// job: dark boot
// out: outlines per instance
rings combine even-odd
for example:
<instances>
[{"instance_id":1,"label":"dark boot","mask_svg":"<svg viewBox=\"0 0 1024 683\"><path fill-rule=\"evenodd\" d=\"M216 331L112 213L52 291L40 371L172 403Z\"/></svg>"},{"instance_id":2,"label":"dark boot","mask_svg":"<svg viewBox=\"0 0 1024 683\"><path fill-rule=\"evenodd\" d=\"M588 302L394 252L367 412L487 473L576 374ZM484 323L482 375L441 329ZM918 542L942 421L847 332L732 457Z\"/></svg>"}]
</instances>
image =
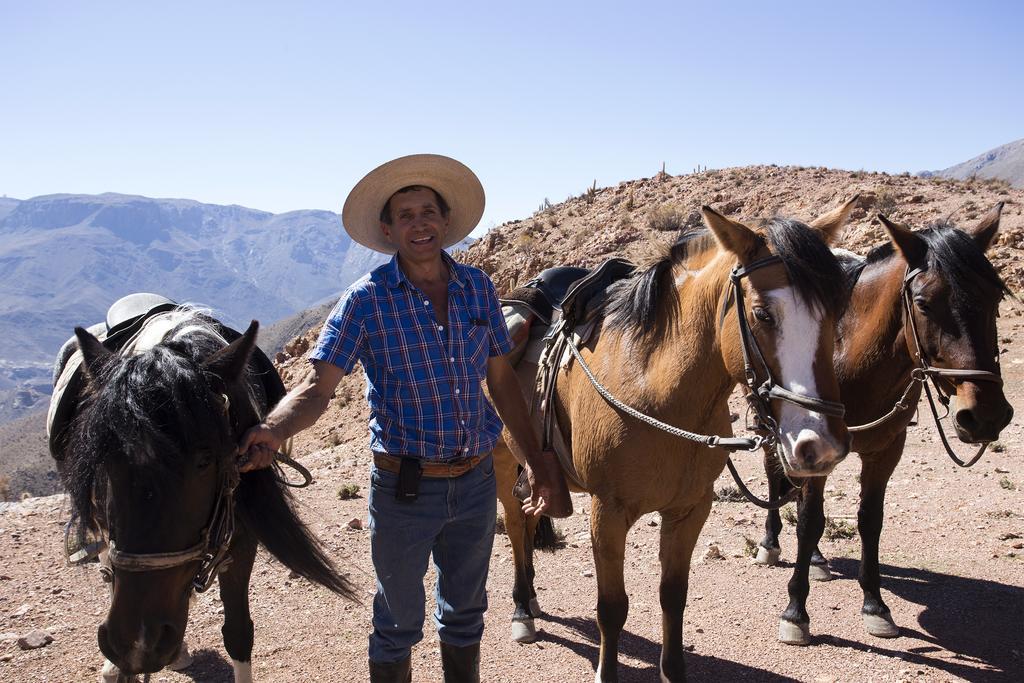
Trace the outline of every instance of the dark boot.
<instances>
[{"instance_id":1,"label":"dark boot","mask_svg":"<svg viewBox=\"0 0 1024 683\"><path fill-rule=\"evenodd\" d=\"M480 683L479 669L480 665L480 643L462 647L448 644L442 641L440 647L444 679L444 683Z\"/></svg>"},{"instance_id":2,"label":"dark boot","mask_svg":"<svg viewBox=\"0 0 1024 683\"><path fill-rule=\"evenodd\" d=\"M387 663L374 662L373 660L369 660L370 683L411 683L411 661L409 657L406 658L397 662Z\"/></svg>"}]
</instances>

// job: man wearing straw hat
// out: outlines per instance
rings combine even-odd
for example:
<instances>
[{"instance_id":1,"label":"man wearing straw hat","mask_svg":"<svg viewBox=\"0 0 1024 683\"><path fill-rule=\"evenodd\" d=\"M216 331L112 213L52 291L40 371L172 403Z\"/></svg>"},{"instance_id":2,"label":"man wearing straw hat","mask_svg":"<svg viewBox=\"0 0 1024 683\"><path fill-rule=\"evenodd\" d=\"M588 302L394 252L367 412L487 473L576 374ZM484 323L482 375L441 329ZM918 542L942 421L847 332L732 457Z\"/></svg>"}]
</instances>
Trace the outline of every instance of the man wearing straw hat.
<instances>
[{"instance_id":1,"label":"man wearing straw hat","mask_svg":"<svg viewBox=\"0 0 1024 683\"><path fill-rule=\"evenodd\" d=\"M567 488L554 454L541 452L513 371L505 356L512 347L492 282L482 271L458 263L442 250L463 240L482 218L485 193L476 175L461 163L445 156L420 154L392 160L367 174L348 195L343 211L344 227L355 242L395 257L350 286L332 311L310 356L312 366L308 376L283 399L264 423L247 432L239 448L249 458L242 471L268 465L285 439L313 424L326 408L338 382L359 360L366 374L373 459L369 505L372 557L377 577L369 651L370 681L405 683L411 679L410 649L422 639L425 602L423 579L431 554L437 569L435 621L440 641L445 681L479 681L479 651L486 601L485 587L495 524L495 483L491 452L504 424L511 435L512 450L529 471L533 494L523 505L526 513L565 516L572 511ZM480 386L485 379L494 407L489 403Z\"/></svg>"}]
</instances>

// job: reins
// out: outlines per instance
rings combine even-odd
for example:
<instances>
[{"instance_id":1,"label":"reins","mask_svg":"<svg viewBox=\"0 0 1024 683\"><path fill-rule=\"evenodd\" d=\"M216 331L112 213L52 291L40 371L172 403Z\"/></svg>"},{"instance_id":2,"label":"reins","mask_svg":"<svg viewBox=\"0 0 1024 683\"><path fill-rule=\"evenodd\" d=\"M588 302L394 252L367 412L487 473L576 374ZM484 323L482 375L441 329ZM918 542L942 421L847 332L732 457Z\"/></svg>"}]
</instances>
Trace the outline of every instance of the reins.
<instances>
[{"instance_id":1,"label":"reins","mask_svg":"<svg viewBox=\"0 0 1024 683\"><path fill-rule=\"evenodd\" d=\"M976 369L952 369L938 368L931 365L921 343L914 315L912 297L910 286L914 278L926 270L922 268L913 268L908 267L901 286L901 296L911 333L909 337L913 343L914 353L919 365L912 369L910 381L900 398L887 414L867 424L848 427L848 431L854 433L866 431L885 423L899 413L913 407L906 401L916 383L923 387L933 419L945 451L955 464L963 468L970 467L977 463L987 448L989 443L983 443L971 459L965 461L960 459L952 449L945 434L941 420L949 414L950 395L941 388L938 379L984 381L996 383L1002 386L1003 380L1000 374ZM929 379L934 388L939 401L946 410L946 415L940 417L930 388L928 384Z\"/></svg>"},{"instance_id":2,"label":"reins","mask_svg":"<svg viewBox=\"0 0 1024 683\"><path fill-rule=\"evenodd\" d=\"M731 288L725 295L735 302L743 355L746 390L745 397L757 416L756 428L764 433L751 437L726 437L700 434L667 424L620 401L596 378L569 335L564 331L568 348L595 389L612 406L636 419L671 435L731 452L743 450L753 452L763 447L777 446L779 438L777 423L769 412L771 399L788 401L806 409L841 418L846 413L843 404L791 392L778 385L775 381L747 321L741 281L757 269L782 262L779 256L773 255L744 266L737 264L730 273ZM765 501L756 497L744 484L731 460L727 456L727 465L739 490L754 504L765 509L777 509L796 498L800 489L795 489L777 501ZM758 385L758 373L752 361L751 349L767 378ZM728 298L722 309L721 326L729 303Z\"/></svg>"}]
</instances>

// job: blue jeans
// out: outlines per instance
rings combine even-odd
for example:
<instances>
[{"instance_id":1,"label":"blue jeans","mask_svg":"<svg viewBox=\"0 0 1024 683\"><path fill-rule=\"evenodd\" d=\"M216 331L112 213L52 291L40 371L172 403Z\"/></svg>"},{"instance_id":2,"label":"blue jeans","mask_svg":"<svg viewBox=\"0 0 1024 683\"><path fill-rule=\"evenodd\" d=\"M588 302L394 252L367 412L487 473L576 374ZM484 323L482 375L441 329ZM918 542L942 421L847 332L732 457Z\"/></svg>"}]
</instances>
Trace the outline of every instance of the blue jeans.
<instances>
[{"instance_id":1,"label":"blue jeans","mask_svg":"<svg viewBox=\"0 0 1024 683\"><path fill-rule=\"evenodd\" d=\"M369 660L381 663L400 661L410 655L411 647L422 639L425 607L424 579L428 558L432 555L437 574L435 624L442 642L461 647L480 642L484 626L483 617L487 607L486 582L495 531L496 494L493 458L488 456L474 469L457 478L421 478L417 500L403 503L394 498L398 475L373 467L369 500L369 521L372 559L377 577L377 589L373 605L373 631L369 639Z\"/></svg>"}]
</instances>

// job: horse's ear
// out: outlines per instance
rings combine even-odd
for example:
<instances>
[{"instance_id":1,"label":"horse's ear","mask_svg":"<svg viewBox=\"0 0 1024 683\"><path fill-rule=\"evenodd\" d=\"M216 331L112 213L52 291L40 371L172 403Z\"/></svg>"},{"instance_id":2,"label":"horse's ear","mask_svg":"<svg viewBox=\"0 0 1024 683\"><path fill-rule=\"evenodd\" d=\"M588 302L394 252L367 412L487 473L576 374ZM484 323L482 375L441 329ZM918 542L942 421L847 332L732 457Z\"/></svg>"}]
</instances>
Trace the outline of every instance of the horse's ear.
<instances>
[{"instance_id":1,"label":"horse's ear","mask_svg":"<svg viewBox=\"0 0 1024 683\"><path fill-rule=\"evenodd\" d=\"M820 216L810 223L810 227L814 228L822 233L827 243L833 243L841 232L849 217L859 200L859 195L856 195L841 206Z\"/></svg>"},{"instance_id":2,"label":"horse's ear","mask_svg":"<svg viewBox=\"0 0 1024 683\"><path fill-rule=\"evenodd\" d=\"M253 320L244 334L236 340L211 356L202 363L205 368L222 379L227 384L232 384L242 377L255 345L259 323Z\"/></svg>"},{"instance_id":3,"label":"horse's ear","mask_svg":"<svg viewBox=\"0 0 1024 683\"><path fill-rule=\"evenodd\" d=\"M892 221L883 214L878 214L878 217L883 224L897 250L908 264L914 266L924 265L928 247L924 240L913 232L909 226Z\"/></svg>"},{"instance_id":4,"label":"horse's ear","mask_svg":"<svg viewBox=\"0 0 1024 683\"><path fill-rule=\"evenodd\" d=\"M763 240L752 230L741 223L731 220L705 204L701 210L705 223L713 233L721 247L735 255L742 263L746 263L753 259Z\"/></svg>"},{"instance_id":5,"label":"horse's ear","mask_svg":"<svg viewBox=\"0 0 1024 683\"><path fill-rule=\"evenodd\" d=\"M113 355L112 351L108 350L97 338L82 327L75 327L74 330L83 359L83 363L88 378L95 378L109 358Z\"/></svg>"},{"instance_id":6,"label":"horse's ear","mask_svg":"<svg viewBox=\"0 0 1024 683\"><path fill-rule=\"evenodd\" d=\"M995 206L986 213L975 227L966 230L973 238L983 252L988 249L998 232L1000 225L1001 212L1005 202L998 202Z\"/></svg>"}]
</instances>

